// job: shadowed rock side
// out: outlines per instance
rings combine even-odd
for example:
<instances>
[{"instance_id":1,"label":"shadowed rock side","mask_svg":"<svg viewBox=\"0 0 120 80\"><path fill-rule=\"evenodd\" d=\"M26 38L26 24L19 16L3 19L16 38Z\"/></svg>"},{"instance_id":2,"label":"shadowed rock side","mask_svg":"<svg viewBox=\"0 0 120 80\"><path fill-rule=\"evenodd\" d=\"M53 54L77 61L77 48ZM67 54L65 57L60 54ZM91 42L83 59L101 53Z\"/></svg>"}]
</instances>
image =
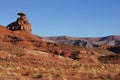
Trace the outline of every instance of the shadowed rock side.
<instances>
[{"instance_id":1,"label":"shadowed rock side","mask_svg":"<svg viewBox=\"0 0 120 80\"><path fill-rule=\"evenodd\" d=\"M32 32L31 25L28 21L26 17L26 14L24 13L19 13L17 14L21 17L17 18L17 20L15 22L11 23L7 26L8 29L14 31L22 30L27 32L30 33Z\"/></svg>"},{"instance_id":2,"label":"shadowed rock side","mask_svg":"<svg viewBox=\"0 0 120 80\"><path fill-rule=\"evenodd\" d=\"M112 51L118 54L120 54L120 46L111 46L113 47L109 47L108 50Z\"/></svg>"}]
</instances>

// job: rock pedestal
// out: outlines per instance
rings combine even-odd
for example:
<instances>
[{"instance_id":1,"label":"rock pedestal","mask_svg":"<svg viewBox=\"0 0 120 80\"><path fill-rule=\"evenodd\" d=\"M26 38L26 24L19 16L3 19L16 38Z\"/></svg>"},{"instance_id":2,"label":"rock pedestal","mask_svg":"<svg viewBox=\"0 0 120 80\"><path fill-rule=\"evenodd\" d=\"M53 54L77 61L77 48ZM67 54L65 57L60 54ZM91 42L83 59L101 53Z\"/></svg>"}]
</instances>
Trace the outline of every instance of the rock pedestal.
<instances>
[{"instance_id":1,"label":"rock pedestal","mask_svg":"<svg viewBox=\"0 0 120 80\"><path fill-rule=\"evenodd\" d=\"M17 18L17 20L15 22L11 23L7 26L8 29L14 31L20 31L20 30L30 33L32 32L31 25L28 21L26 17L26 14L24 13L19 13L17 14L21 17Z\"/></svg>"}]
</instances>

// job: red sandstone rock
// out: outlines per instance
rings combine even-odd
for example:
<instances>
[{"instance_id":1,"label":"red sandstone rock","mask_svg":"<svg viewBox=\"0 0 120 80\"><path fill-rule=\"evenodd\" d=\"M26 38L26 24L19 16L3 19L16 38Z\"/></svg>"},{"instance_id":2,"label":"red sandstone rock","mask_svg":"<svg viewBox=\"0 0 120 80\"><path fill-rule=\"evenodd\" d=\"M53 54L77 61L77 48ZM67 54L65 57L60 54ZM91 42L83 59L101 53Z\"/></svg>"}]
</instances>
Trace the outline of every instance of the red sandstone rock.
<instances>
[{"instance_id":1,"label":"red sandstone rock","mask_svg":"<svg viewBox=\"0 0 120 80\"><path fill-rule=\"evenodd\" d=\"M31 25L28 21L26 17L26 14L24 13L19 13L17 14L21 17L17 18L17 20L15 22L11 23L7 26L8 29L14 31L22 30L26 32L31 33L32 29L31 30Z\"/></svg>"}]
</instances>

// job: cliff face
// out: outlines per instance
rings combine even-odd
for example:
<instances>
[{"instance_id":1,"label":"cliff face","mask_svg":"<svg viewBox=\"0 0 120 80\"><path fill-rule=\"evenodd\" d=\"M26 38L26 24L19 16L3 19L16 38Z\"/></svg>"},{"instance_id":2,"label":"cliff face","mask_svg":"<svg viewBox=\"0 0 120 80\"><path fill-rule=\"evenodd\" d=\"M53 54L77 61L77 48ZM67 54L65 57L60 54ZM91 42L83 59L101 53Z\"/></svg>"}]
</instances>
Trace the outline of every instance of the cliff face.
<instances>
[{"instance_id":1,"label":"cliff face","mask_svg":"<svg viewBox=\"0 0 120 80\"><path fill-rule=\"evenodd\" d=\"M32 32L31 25L28 20L27 21L26 14L24 13L19 13L17 14L21 17L17 18L18 19L14 22L9 24L7 27L9 30L16 31L20 30L30 33Z\"/></svg>"}]
</instances>

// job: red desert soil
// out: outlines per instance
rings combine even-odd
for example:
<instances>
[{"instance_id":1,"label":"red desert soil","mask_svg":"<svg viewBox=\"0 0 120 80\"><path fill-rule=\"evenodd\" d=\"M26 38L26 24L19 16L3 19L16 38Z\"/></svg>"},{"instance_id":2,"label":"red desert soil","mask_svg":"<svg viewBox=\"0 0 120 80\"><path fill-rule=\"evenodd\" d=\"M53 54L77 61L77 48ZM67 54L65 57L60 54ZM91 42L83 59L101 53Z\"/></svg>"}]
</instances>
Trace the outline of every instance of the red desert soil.
<instances>
[{"instance_id":1,"label":"red desert soil","mask_svg":"<svg viewBox=\"0 0 120 80\"><path fill-rule=\"evenodd\" d=\"M119 55L107 50L108 49L96 48L86 48L70 45L61 44L48 42L43 41L38 37L32 34L27 33L23 31L11 31L7 29L2 26L0 26L0 80L119 80L120 78L120 59Z\"/></svg>"}]
</instances>

